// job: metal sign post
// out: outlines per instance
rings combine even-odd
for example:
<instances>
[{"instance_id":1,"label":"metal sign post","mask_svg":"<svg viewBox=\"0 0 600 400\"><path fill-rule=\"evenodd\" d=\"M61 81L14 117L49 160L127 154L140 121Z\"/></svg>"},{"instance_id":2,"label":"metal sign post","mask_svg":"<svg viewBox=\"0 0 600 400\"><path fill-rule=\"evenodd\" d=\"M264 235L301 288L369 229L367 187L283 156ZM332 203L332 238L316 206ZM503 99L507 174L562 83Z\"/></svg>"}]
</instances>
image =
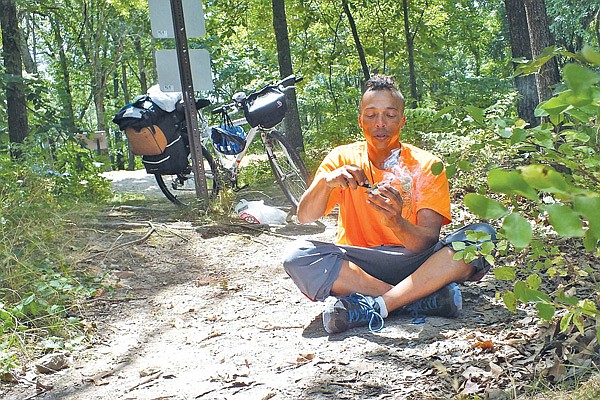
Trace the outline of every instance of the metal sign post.
<instances>
[{"instance_id":1,"label":"metal sign post","mask_svg":"<svg viewBox=\"0 0 600 400\"><path fill-rule=\"evenodd\" d=\"M197 113L190 63L189 52L185 27L183 8L181 0L170 0L175 36L177 55L178 60L185 112L190 148L192 159L196 193L197 198L207 204L209 199L203 162L202 150L198 125Z\"/></svg>"}]
</instances>

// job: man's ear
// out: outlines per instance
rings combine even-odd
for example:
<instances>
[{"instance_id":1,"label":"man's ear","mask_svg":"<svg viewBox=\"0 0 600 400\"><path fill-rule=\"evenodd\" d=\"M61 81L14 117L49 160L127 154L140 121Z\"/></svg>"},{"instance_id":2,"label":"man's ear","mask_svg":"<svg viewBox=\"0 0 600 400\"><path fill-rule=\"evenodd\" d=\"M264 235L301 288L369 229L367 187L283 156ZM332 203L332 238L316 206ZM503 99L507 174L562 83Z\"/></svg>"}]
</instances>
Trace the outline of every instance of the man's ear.
<instances>
[{"instance_id":1,"label":"man's ear","mask_svg":"<svg viewBox=\"0 0 600 400\"><path fill-rule=\"evenodd\" d=\"M361 129L363 128L362 119L362 114L359 114L358 117L358 124Z\"/></svg>"},{"instance_id":2,"label":"man's ear","mask_svg":"<svg viewBox=\"0 0 600 400\"><path fill-rule=\"evenodd\" d=\"M407 115L403 114L401 125L401 128L399 129L403 129L405 125L406 120L406 116Z\"/></svg>"}]
</instances>

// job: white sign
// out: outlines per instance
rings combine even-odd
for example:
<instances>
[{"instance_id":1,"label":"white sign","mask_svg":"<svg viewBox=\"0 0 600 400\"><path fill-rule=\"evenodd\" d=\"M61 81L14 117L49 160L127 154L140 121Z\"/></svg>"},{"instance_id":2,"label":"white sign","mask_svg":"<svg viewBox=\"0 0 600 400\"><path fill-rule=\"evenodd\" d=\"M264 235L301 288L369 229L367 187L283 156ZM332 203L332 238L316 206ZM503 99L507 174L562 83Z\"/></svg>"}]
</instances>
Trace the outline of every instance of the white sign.
<instances>
[{"instance_id":1,"label":"white sign","mask_svg":"<svg viewBox=\"0 0 600 400\"><path fill-rule=\"evenodd\" d=\"M170 0L148 0L151 26L153 37L160 39L167 38L174 38L174 32ZM184 16L184 21L187 38L199 38L204 36L206 32L205 25L205 20L201 0L182 0L182 4Z\"/></svg>"},{"instance_id":2,"label":"white sign","mask_svg":"<svg viewBox=\"0 0 600 400\"><path fill-rule=\"evenodd\" d=\"M156 50L156 61L160 90L164 92L180 92L182 91L177 54L176 50ZM203 49L190 49L189 52L193 86L195 91L204 90L212 90L213 86L210 60L210 56L207 50Z\"/></svg>"}]
</instances>

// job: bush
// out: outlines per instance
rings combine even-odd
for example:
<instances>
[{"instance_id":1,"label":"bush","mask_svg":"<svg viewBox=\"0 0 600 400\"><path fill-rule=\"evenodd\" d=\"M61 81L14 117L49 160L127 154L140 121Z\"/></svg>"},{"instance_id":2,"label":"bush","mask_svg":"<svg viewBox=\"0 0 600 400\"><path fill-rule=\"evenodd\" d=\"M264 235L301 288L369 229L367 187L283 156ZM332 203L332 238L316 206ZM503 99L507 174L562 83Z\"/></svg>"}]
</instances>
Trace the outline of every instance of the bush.
<instances>
[{"instance_id":1,"label":"bush","mask_svg":"<svg viewBox=\"0 0 600 400\"><path fill-rule=\"evenodd\" d=\"M496 250L502 255L513 254L518 258L513 264L494 269L496 278L514 283L513 289L502 293L502 300L510 310L515 311L519 304L533 304L540 319L548 321L558 318L561 332L565 332L574 325L582 334L588 325L597 326L597 334L600 339L600 313L598 309L597 262L592 259L599 257L600 225L600 146L598 133L600 129L600 74L594 68L600 66L600 54L586 46L581 54L576 55L557 50L553 53L569 56L578 62L568 64L563 68L564 82L559 91L549 100L539 105L535 113L546 121L534 128L528 128L523 121L500 117L491 110L483 110L472 107L466 110L474 122L476 136L470 150L479 151L477 158L488 159L489 154L495 155L482 185L476 186L475 192L466 195L464 201L467 207L482 218L497 221L502 239L496 249L487 249L490 254ZM453 153L447 158L452 161L446 171L465 171L472 167L469 161L470 153ZM537 59L522 67L525 73L537 70L541 62ZM569 262L572 254L576 255L575 262Z\"/></svg>"},{"instance_id":2,"label":"bush","mask_svg":"<svg viewBox=\"0 0 600 400\"><path fill-rule=\"evenodd\" d=\"M22 353L36 347L40 350L69 346L81 340L83 332L78 320L69 310L76 306L78 298L91 296L99 287L98 281L82 272L77 271L66 257L68 247L73 237L67 226L69 213L78 213L88 200L101 201L110 197L109 184L97 174L98 170L88 152L75 145L62 147L52 158L25 144L20 152L23 156L18 163L10 159L9 155L0 156L0 194L2 201L0 212L0 283L0 373L15 367ZM53 163L48 163L47 159L54 159Z\"/></svg>"}]
</instances>

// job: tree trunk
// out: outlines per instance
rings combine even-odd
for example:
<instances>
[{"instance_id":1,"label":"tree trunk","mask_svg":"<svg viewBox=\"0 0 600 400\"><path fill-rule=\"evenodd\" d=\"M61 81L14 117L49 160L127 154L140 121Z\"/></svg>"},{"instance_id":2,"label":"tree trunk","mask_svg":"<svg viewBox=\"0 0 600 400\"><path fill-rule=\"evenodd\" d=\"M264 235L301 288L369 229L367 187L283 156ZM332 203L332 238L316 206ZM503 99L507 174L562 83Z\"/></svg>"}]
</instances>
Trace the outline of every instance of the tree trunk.
<instances>
[{"instance_id":1,"label":"tree trunk","mask_svg":"<svg viewBox=\"0 0 600 400\"><path fill-rule=\"evenodd\" d=\"M37 65L34 60L29 50L27 43L26 32L24 28L19 31L19 42L21 53L23 65L27 73L32 74L37 74Z\"/></svg>"},{"instance_id":2,"label":"tree trunk","mask_svg":"<svg viewBox=\"0 0 600 400\"><path fill-rule=\"evenodd\" d=\"M512 58L524 58L530 60L533 58L525 9L523 0L504 0L507 17L508 20ZM540 124L540 119L535 117L534 111L539 102L535 76L533 75L519 76L514 78L514 83L519 95L517 102L517 111L520 118L529 123L532 128Z\"/></svg>"},{"instance_id":3,"label":"tree trunk","mask_svg":"<svg viewBox=\"0 0 600 400\"><path fill-rule=\"evenodd\" d=\"M20 36L17 15L16 5L14 0L0 0L0 22L2 34L3 59L6 75L14 77L6 83L6 93L9 139L11 143L22 143L28 134L28 124L27 107L23 79L23 69L20 48ZM19 156L19 152L14 152L13 156Z\"/></svg>"},{"instance_id":4,"label":"tree trunk","mask_svg":"<svg viewBox=\"0 0 600 400\"><path fill-rule=\"evenodd\" d=\"M282 78L293 74L293 71L285 8L285 0L272 0L273 16L273 23L275 34L277 47L280 75ZM293 147L301 152L304 150L303 138L298 110L296 93L293 89L286 92L286 97L287 111L285 121L286 138L288 139Z\"/></svg>"},{"instance_id":5,"label":"tree trunk","mask_svg":"<svg viewBox=\"0 0 600 400\"><path fill-rule=\"evenodd\" d=\"M123 99L125 104L130 104L130 98L128 86L128 81L126 64L123 62L121 70L121 87L123 94ZM135 156L132 152L128 141L127 149L128 147L128 165L127 170L132 171L135 169ZM147 90L143 93L147 92Z\"/></svg>"},{"instance_id":6,"label":"tree trunk","mask_svg":"<svg viewBox=\"0 0 600 400\"><path fill-rule=\"evenodd\" d=\"M147 77L144 65L144 61L142 48L140 39L136 37L134 40L134 45L138 59L137 58L138 64L138 70L140 83L141 87L141 91L144 95L148 90L147 81ZM129 101L126 102L129 103Z\"/></svg>"},{"instance_id":7,"label":"tree trunk","mask_svg":"<svg viewBox=\"0 0 600 400\"><path fill-rule=\"evenodd\" d=\"M94 57L94 61L95 65L92 68L93 73L91 85L96 114L97 126L96 132L103 132L107 133L105 118L106 111L105 108L105 101L106 83L101 69L99 57ZM110 160L114 162L113 156ZM110 139L109 134L106 139Z\"/></svg>"},{"instance_id":8,"label":"tree trunk","mask_svg":"<svg viewBox=\"0 0 600 400\"><path fill-rule=\"evenodd\" d=\"M409 68L409 79L411 98L412 96L411 107L413 109L417 107L418 96L418 92L417 88L415 67L414 54L414 36L411 34L410 29L408 9L408 4L407 0L403 0L403 7L404 21L405 35L407 47Z\"/></svg>"},{"instance_id":9,"label":"tree trunk","mask_svg":"<svg viewBox=\"0 0 600 400\"><path fill-rule=\"evenodd\" d=\"M51 21L53 31L59 56L59 62L62 80L62 87L59 88L59 95L63 108L62 127L72 134L76 132L75 119L73 104L72 93L70 83L70 75L68 63L64 49L64 43L61 32L58 18L55 14Z\"/></svg>"},{"instance_id":10,"label":"tree trunk","mask_svg":"<svg viewBox=\"0 0 600 400\"><path fill-rule=\"evenodd\" d=\"M343 9L348 19L349 24L351 29L355 44L359 58L361 64L363 75L365 82L370 79L370 74L364 51L358 33L355 22L348 4L348 0L342 0Z\"/></svg>"},{"instance_id":11,"label":"tree trunk","mask_svg":"<svg viewBox=\"0 0 600 400\"><path fill-rule=\"evenodd\" d=\"M551 46L554 42L549 29L547 13L544 0L524 0L524 2L529 30L529 35L533 57L537 57L545 47ZM557 62L555 56L541 67L539 71L536 75L536 79L539 101L542 102L552 98L553 86L559 82L560 78Z\"/></svg>"},{"instance_id":12,"label":"tree trunk","mask_svg":"<svg viewBox=\"0 0 600 400\"><path fill-rule=\"evenodd\" d=\"M116 155L116 162L117 170L125 170L124 150L123 152L124 146L123 135L121 129L114 129L114 152ZM113 98L118 100L119 96L120 81L118 72L113 73ZM121 63L121 75L126 75L126 67L125 63Z\"/></svg>"}]
</instances>

